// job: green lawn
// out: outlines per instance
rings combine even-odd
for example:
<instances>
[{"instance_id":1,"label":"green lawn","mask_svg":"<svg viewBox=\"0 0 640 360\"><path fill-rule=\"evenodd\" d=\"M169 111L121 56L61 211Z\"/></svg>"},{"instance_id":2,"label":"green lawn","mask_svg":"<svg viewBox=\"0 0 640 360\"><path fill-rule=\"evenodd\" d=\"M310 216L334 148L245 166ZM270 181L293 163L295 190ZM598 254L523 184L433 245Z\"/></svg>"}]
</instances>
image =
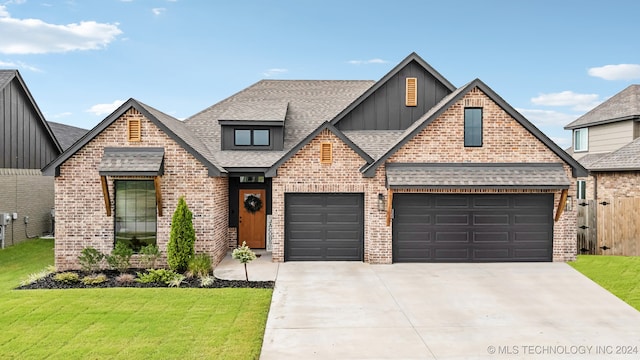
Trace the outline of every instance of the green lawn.
<instances>
[{"instance_id":1,"label":"green lawn","mask_svg":"<svg viewBox=\"0 0 640 360\"><path fill-rule=\"evenodd\" d=\"M589 278L621 299L640 311L640 257L607 256L593 255L579 255L577 261L568 263L573 267Z\"/></svg>"},{"instance_id":2,"label":"green lawn","mask_svg":"<svg viewBox=\"0 0 640 360\"><path fill-rule=\"evenodd\" d=\"M13 290L29 274L43 269L53 263L53 240L32 240L0 251L0 359L235 359L255 359L259 357L272 291L268 289L180 289L168 288L146 289L125 289Z\"/></svg>"}]
</instances>

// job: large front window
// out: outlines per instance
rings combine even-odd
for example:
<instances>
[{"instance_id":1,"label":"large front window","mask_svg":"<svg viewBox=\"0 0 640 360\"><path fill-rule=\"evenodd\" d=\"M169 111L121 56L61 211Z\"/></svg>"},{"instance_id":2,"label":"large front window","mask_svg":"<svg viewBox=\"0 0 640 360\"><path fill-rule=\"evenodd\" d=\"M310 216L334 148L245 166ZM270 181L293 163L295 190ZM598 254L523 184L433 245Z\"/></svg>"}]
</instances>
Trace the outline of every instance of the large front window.
<instances>
[{"instance_id":1,"label":"large front window","mask_svg":"<svg viewBox=\"0 0 640 360\"><path fill-rule=\"evenodd\" d=\"M123 241L135 251L139 251L141 247L152 244L156 245L157 214L156 211L156 196L153 180L117 180L115 183L115 236L116 242Z\"/></svg>"},{"instance_id":2,"label":"large front window","mask_svg":"<svg viewBox=\"0 0 640 360\"><path fill-rule=\"evenodd\" d=\"M574 130L574 151L587 151L588 149L588 128L584 128L582 129L578 129Z\"/></svg>"}]
</instances>

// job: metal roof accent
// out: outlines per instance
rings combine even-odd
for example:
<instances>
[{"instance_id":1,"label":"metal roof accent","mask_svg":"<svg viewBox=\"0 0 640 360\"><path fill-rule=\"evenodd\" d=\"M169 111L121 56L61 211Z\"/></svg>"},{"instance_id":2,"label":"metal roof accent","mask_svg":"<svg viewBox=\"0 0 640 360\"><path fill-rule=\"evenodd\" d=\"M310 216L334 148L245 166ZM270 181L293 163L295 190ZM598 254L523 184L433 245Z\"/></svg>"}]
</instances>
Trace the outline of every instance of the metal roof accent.
<instances>
[{"instance_id":1,"label":"metal roof accent","mask_svg":"<svg viewBox=\"0 0 640 360\"><path fill-rule=\"evenodd\" d=\"M387 187L394 189L437 188L466 189L568 189L571 183L564 170L562 163L551 164L545 163L446 163L402 164L392 163L386 166Z\"/></svg>"},{"instance_id":2,"label":"metal roof accent","mask_svg":"<svg viewBox=\"0 0 640 360\"><path fill-rule=\"evenodd\" d=\"M164 170L164 148L140 147L117 148L109 147L104 149L104 154L98 167L99 175L104 176L158 176L163 174Z\"/></svg>"},{"instance_id":3,"label":"metal roof accent","mask_svg":"<svg viewBox=\"0 0 640 360\"><path fill-rule=\"evenodd\" d=\"M361 170L366 177L371 177L375 175L375 170L404 145L408 142L427 126L468 93L476 87L499 106L533 135L537 138L564 161L571 166L575 177L583 177L587 175L587 170L576 160L556 144L510 105L489 87L479 79L475 79L446 96L442 100L404 131L404 133L383 155L376 159L373 163L365 165Z\"/></svg>"},{"instance_id":4,"label":"metal roof accent","mask_svg":"<svg viewBox=\"0 0 640 360\"><path fill-rule=\"evenodd\" d=\"M574 121L565 126L564 129L569 130L615 122L627 120L640 120L640 85L635 84L629 86Z\"/></svg>"}]
</instances>

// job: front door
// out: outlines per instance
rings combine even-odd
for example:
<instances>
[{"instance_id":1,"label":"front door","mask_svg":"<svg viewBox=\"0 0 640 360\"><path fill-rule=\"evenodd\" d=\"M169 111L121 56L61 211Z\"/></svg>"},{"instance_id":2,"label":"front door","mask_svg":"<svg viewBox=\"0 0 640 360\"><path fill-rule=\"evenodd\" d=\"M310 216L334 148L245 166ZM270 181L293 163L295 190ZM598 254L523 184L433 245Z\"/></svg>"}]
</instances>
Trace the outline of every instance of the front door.
<instances>
[{"instance_id":1,"label":"front door","mask_svg":"<svg viewBox=\"0 0 640 360\"><path fill-rule=\"evenodd\" d=\"M251 248L255 248L262 249L266 247L266 191L262 189L239 189L239 217L238 244L241 245L244 241Z\"/></svg>"}]
</instances>

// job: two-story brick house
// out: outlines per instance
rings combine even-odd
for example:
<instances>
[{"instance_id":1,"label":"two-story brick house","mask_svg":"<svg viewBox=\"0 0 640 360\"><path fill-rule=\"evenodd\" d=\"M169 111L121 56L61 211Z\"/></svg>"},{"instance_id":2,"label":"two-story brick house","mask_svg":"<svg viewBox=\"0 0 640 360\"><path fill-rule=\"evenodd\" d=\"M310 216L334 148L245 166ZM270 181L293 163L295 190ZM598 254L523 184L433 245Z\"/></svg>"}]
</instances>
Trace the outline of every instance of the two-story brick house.
<instances>
[{"instance_id":1,"label":"two-story brick house","mask_svg":"<svg viewBox=\"0 0 640 360\"><path fill-rule=\"evenodd\" d=\"M417 55L412 53L379 81L309 81L263 80L181 122L134 99L129 100L44 170L56 176L56 207L59 219L56 243L56 265L61 268L77 267L77 255L87 245L109 252L117 239L135 246L154 242L164 251L169 237L171 216L179 196L184 196L194 214L197 252L207 252L218 262L230 246L246 241L251 247L271 249L274 261L326 260L363 261L371 263L451 261L563 261L575 258L576 212L563 207L568 192L575 191L575 178L586 175L586 170L479 79L457 88Z\"/></svg>"}]
</instances>

